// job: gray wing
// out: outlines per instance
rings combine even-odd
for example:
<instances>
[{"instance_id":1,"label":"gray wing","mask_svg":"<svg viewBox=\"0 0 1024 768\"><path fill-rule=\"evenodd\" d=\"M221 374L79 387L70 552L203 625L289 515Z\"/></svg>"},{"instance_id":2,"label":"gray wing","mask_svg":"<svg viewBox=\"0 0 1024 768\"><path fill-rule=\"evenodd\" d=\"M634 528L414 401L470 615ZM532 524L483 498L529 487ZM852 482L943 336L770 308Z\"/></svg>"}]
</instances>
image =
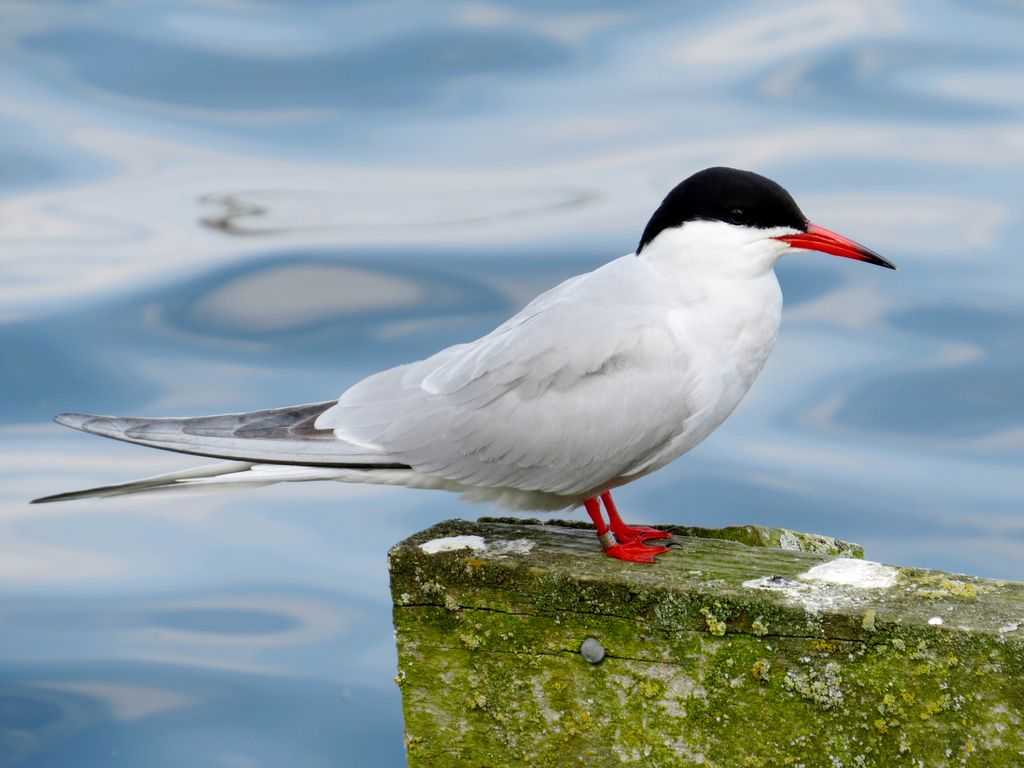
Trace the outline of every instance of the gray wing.
<instances>
[{"instance_id":1,"label":"gray wing","mask_svg":"<svg viewBox=\"0 0 1024 768\"><path fill-rule=\"evenodd\" d=\"M332 432L314 428L315 419L338 402L332 401L238 414L230 414L193 418L147 418L99 416L65 413L54 418L58 423L90 433L147 446L208 457L268 463L343 468L407 468L363 447L342 443Z\"/></svg>"},{"instance_id":2,"label":"gray wing","mask_svg":"<svg viewBox=\"0 0 1024 768\"><path fill-rule=\"evenodd\" d=\"M693 409L686 396L700 387L683 364L674 336L659 320L663 313L640 302L586 301L602 289L576 279L539 298L513 319L476 342L444 351L427 360L374 375L342 394L337 405L319 417L315 426L332 429L341 440L377 446L394 460L423 472L472 485L536 490L567 495L580 494L612 480L639 472L680 434ZM612 280L611 293L629 288Z\"/></svg>"}]
</instances>

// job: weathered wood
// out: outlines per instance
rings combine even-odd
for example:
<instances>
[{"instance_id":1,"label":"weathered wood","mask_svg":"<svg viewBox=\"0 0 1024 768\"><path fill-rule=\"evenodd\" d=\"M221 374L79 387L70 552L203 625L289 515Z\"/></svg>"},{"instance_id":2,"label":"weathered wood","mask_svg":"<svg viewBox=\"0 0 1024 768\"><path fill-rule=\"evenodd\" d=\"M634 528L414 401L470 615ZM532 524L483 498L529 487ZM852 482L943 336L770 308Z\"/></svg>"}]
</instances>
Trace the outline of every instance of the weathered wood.
<instances>
[{"instance_id":1,"label":"weathered wood","mask_svg":"<svg viewBox=\"0 0 1024 768\"><path fill-rule=\"evenodd\" d=\"M395 546L389 555L410 766L586 766L592 768L633 763L651 766L1024 766L1024 629L1024 585L712 539L676 536L674 549L652 566L615 561L601 554L591 530L497 522L446 521ZM580 647L593 637L607 654L598 664L587 661ZM591 641L585 656L600 657Z\"/></svg>"}]
</instances>

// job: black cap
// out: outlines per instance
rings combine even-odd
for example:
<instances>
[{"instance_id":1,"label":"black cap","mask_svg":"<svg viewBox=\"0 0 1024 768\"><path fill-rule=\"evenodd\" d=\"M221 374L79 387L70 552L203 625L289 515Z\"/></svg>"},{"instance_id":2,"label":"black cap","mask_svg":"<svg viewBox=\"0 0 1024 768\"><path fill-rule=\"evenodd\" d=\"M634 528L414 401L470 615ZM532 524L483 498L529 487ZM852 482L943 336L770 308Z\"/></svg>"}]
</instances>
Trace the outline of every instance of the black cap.
<instances>
[{"instance_id":1,"label":"black cap","mask_svg":"<svg viewBox=\"0 0 1024 768\"><path fill-rule=\"evenodd\" d=\"M786 227L806 232L807 220L789 193L777 183L755 173L724 167L712 167L694 174L675 187L666 197L646 226L637 250L637 254L663 230L680 226L687 221L698 220L722 221L731 224L761 228Z\"/></svg>"}]
</instances>

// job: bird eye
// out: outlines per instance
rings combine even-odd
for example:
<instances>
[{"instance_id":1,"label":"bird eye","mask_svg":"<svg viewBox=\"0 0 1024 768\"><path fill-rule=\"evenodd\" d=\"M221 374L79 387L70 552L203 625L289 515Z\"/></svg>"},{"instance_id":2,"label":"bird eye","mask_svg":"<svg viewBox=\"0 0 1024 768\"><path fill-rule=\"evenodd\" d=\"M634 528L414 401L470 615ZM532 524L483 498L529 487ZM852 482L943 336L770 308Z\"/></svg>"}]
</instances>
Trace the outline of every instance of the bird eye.
<instances>
[{"instance_id":1,"label":"bird eye","mask_svg":"<svg viewBox=\"0 0 1024 768\"><path fill-rule=\"evenodd\" d=\"M730 211L729 214L729 221L734 224L740 225L746 223L747 216L745 210L737 208Z\"/></svg>"}]
</instances>

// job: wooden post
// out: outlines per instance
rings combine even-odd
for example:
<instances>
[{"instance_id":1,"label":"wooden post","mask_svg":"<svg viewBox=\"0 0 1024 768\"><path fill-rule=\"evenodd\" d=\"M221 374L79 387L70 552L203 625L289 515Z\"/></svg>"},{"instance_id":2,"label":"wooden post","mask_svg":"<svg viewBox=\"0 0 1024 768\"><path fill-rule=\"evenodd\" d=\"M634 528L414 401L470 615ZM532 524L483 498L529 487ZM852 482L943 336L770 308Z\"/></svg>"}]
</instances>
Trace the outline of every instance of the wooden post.
<instances>
[{"instance_id":1,"label":"wooden post","mask_svg":"<svg viewBox=\"0 0 1024 768\"><path fill-rule=\"evenodd\" d=\"M771 766L928 766L1024 766L1024 584L889 566L796 548L859 554L853 546L830 539L752 527L704 531L704 539L676 534L676 547L652 566L616 561L602 554L592 530L550 524L444 521L394 546L389 561L410 767L700 766L737 768Z\"/></svg>"}]
</instances>

